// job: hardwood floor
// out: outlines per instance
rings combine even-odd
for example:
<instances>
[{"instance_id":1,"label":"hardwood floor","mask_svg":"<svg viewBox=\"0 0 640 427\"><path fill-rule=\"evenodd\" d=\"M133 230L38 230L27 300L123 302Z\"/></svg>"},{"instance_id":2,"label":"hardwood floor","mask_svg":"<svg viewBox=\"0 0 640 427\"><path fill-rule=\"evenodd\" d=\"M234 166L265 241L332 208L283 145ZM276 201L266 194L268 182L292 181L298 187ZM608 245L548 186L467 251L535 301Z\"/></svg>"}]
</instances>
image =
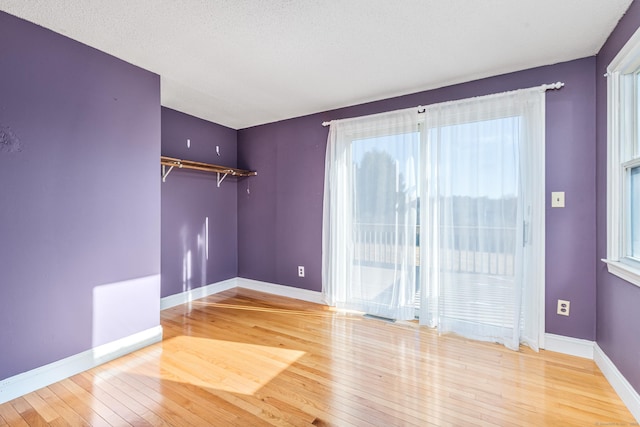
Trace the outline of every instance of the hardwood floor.
<instances>
[{"instance_id":1,"label":"hardwood floor","mask_svg":"<svg viewBox=\"0 0 640 427\"><path fill-rule=\"evenodd\" d=\"M443 336L410 322L388 323L354 314L337 313L322 306L242 289L235 289L162 312L164 341L4 404L0 406L0 426L80 425L263 426L400 426L457 425L461 426L638 425L592 361L551 352L534 353L526 347L515 353L498 345L474 342L451 335Z\"/></svg>"}]
</instances>

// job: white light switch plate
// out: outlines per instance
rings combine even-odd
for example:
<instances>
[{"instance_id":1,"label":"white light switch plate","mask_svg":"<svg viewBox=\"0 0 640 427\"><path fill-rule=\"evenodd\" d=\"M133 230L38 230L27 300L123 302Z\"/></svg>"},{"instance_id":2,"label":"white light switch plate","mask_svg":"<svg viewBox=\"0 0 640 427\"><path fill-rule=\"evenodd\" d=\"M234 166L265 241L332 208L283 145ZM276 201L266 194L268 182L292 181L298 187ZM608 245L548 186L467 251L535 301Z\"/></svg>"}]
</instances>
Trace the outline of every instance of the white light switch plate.
<instances>
[{"instance_id":1,"label":"white light switch plate","mask_svg":"<svg viewBox=\"0 0 640 427\"><path fill-rule=\"evenodd\" d=\"M553 207L564 208L565 206L565 193L563 192L552 192L552 202L551 206Z\"/></svg>"}]
</instances>

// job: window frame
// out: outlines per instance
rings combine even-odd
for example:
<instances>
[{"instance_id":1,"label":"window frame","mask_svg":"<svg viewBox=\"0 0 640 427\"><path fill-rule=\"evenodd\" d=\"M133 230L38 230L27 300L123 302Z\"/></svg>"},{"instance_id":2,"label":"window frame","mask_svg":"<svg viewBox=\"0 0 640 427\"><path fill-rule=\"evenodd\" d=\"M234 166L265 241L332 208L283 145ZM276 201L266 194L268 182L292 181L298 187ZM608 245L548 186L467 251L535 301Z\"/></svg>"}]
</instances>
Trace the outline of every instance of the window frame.
<instances>
[{"instance_id":1,"label":"window frame","mask_svg":"<svg viewBox=\"0 0 640 427\"><path fill-rule=\"evenodd\" d=\"M631 245L630 241L631 231L630 215L631 209L631 192L630 188L631 170L640 166L640 151L638 142L640 141L640 98L638 94L640 87L638 80L640 76L640 29L635 33L618 53L607 68L607 240L607 258L602 260L606 263L609 272L635 285L640 287L640 260L630 257Z\"/></svg>"}]
</instances>

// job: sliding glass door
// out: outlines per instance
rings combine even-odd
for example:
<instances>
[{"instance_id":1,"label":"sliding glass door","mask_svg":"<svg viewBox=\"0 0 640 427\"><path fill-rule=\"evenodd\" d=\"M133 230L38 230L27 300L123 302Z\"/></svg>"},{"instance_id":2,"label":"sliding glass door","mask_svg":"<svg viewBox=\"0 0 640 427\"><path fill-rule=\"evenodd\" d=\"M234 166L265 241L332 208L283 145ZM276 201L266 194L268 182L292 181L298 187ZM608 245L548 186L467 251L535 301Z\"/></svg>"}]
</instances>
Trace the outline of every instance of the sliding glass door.
<instances>
[{"instance_id":1,"label":"sliding glass door","mask_svg":"<svg viewBox=\"0 0 640 427\"><path fill-rule=\"evenodd\" d=\"M325 214L325 246L323 252L325 259L325 277L333 277L325 291L325 297L332 305L366 312L373 315L397 319L413 319L415 315L414 299L418 282L418 181L420 174L420 137L416 115L407 112L380 119L346 122L332 130L338 133L334 150L326 160L334 165L333 172L326 182L331 199L325 199L325 213L329 206L331 221L327 223ZM330 231L330 241L326 236L326 230Z\"/></svg>"},{"instance_id":2,"label":"sliding glass door","mask_svg":"<svg viewBox=\"0 0 640 427\"><path fill-rule=\"evenodd\" d=\"M423 162L430 171L421 195L423 207L422 214L422 288L420 321L444 332L452 331L471 338L499 342L515 350L522 341L534 348L538 347L541 299L539 286L542 282L544 241L544 93L533 92L527 93L509 93L501 96L478 98L428 107L425 116Z\"/></svg>"},{"instance_id":3,"label":"sliding glass door","mask_svg":"<svg viewBox=\"0 0 640 427\"><path fill-rule=\"evenodd\" d=\"M476 339L500 342L517 349L521 341L537 349L544 265L544 96L541 92L527 91L428 106L422 115L414 109L332 123L328 142L326 166L323 245L323 293L328 304L395 319L413 319L417 301L420 323Z\"/></svg>"}]
</instances>

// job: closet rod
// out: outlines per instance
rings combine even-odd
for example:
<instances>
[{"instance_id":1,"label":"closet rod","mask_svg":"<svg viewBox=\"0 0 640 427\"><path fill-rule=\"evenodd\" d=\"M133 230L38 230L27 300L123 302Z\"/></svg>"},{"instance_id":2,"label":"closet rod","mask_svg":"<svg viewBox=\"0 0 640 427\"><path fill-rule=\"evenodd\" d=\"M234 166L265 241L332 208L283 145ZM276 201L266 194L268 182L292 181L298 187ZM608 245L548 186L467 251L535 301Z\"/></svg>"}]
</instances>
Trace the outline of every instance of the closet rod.
<instances>
[{"instance_id":1,"label":"closet rod","mask_svg":"<svg viewBox=\"0 0 640 427\"><path fill-rule=\"evenodd\" d=\"M163 168L162 175L163 183L169 174L175 167L217 173L217 183L219 188L221 182L225 179L227 175L246 177L258 175L256 171L252 171L241 169L200 162L179 159L165 156L161 156L161 164ZM166 169L167 165L170 169Z\"/></svg>"}]
</instances>

